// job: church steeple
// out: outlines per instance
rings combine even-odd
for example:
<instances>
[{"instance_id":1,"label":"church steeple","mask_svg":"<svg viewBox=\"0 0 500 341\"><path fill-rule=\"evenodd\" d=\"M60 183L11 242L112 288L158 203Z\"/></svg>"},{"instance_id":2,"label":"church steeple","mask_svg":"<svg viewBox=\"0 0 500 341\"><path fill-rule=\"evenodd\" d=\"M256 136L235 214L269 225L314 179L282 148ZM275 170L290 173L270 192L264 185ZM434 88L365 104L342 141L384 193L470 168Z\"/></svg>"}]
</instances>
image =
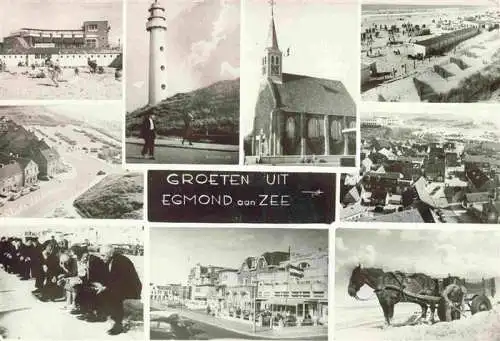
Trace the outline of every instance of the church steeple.
<instances>
[{"instance_id":1,"label":"church steeple","mask_svg":"<svg viewBox=\"0 0 500 341\"><path fill-rule=\"evenodd\" d=\"M262 59L262 75L266 78L278 82L282 82L282 53L279 48L274 19L274 10L275 0L268 0L271 7L271 18L266 46L263 58Z\"/></svg>"}]
</instances>

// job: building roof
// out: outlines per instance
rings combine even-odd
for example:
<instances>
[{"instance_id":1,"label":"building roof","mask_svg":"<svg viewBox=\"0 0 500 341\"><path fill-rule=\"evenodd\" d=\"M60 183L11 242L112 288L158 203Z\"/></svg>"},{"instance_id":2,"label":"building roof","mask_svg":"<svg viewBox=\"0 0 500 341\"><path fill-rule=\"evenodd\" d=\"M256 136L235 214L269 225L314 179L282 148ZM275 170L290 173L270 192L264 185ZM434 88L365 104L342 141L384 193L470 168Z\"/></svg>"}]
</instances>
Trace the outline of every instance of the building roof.
<instances>
[{"instance_id":1,"label":"building roof","mask_svg":"<svg viewBox=\"0 0 500 341\"><path fill-rule=\"evenodd\" d=\"M0 169L0 179L4 179L9 178L15 175L22 174L23 172L19 163L16 162L12 163L4 164Z\"/></svg>"},{"instance_id":2,"label":"building roof","mask_svg":"<svg viewBox=\"0 0 500 341\"><path fill-rule=\"evenodd\" d=\"M122 52L120 50L110 49L102 48L104 49L90 49L86 48L72 49L63 49L55 47L51 48L51 47L46 48L38 47L33 47L19 48L15 49L10 49L2 51L0 55L36 54L53 55L61 54L59 55L78 54L84 55L101 54L119 54Z\"/></svg>"},{"instance_id":3,"label":"building roof","mask_svg":"<svg viewBox=\"0 0 500 341\"><path fill-rule=\"evenodd\" d=\"M256 258L257 257L249 256L251 257L247 257L244 261L250 270L252 267L252 263L255 262Z\"/></svg>"},{"instance_id":4,"label":"building roof","mask_svg":"<svg viewBox=\"0 0 500 341\"><path fill-rule=\"evenodd\" d=\"M271 81L271 88L277 103L277 107L285 111L290 112L355 117L356 114L355 103L342 82L334 80L325 79L301 75L283 73L281 82Z\"/></svg>"},{"instance_id":5,"label":"building roof","mask_svg":"<svg viewBox=\"0 0 500 341\"><path fill-rule=\"evenodd\" d=\"M426 187L427 183L427 182L424 177L420 177L414 184L414 187L420 200L428 205L432 207L433 207L437 206L434 200L431 196Z\"/></svg>"},{"instance_id":6,"label":"building roof","mask_svg":"<svg viewBox=\"0 0 500 341\"><path fill-rule=\"evenodd\" d=\"M359 204L355 204L353 205L349 205L345 207L340 210L340 219L343 220L348 219L353 216L360 214L361 214L367 211L366 207Z\"/></svg>"},{"instance_id":7,"label":"building roof","mask_svg":"<svg viewBox=\"0 0 500 341\"><path fill-rule=\"evenodd\" d=\"M466 201L470 203L484 202L488 202L490 197L490 193L486 192L478 192L476 193L465 193Z\"/></svg>"},{"instance_id":8,"label":"building roof","mask_svg":"<svg viewBox=\"0 0 500 341\"><path fill-rule=\"evenodd\" d=\"M451 32L444 33L444 34L427 39L416 42L415 44L428 47L433 45L440 41L443 41L452 37L456 37L456 36L464 33L465 32L474 30L474 28L465 28L463 29Z\"/></svg>"},{"instance_id":9,"label":"building roof","mask_svg":"<svg viewBox=\"0 0 500 341\"><path fill-rule=\"evenodd\" d=\"M1 153L0 154L0 163L5 164L9 163L12 161L19 163L23 170L24 169L29 165L29 163L34 162L33 160L26 158L17 157L8 155L9 154Z\"/></svg>"},{"instance_id":10,"label":"building roof","mask_svg":"<svg viewBox=\"0 0 500 341\"><path fill-rule=\"evenodd\" d=\"M382 178L393 179L398 179L402 178L402 174L398 172L388 172L382 173L374 172L370 171L370 172L365 173L365 177L367 176L380 177L382 180Z\"/></svg>"},{"instance_id":11,"label":"building roof","mask_svg":"<svg viewBox=\"0 0 500 341\"><path fill-rule=\"evenodd\" d=\"M51 149L44 149L40 150L40 152L48 162L49 161L57 160L58 159L58 155Z\"/></svg>"},{"instance_id":12,"label":"building roof","mask_svg":"<svg viewBox=\"0 0 500 341\"><path fill-rule=\"evenodd\" d=\"M480 155L470 155L468 154L463 157L464 162L473 163L488 163L490 162L490 158L486 157L488 156Z\"/></svg>"},{"instance_id":13,"label":"building roof","mask_svg":"<svg viewBox=\"0 0 500 341\"><path fill-rule=\"evenodd\" d=\"M274 252L267 252L261 255L265 258L265 259L268 265L269 266L274 265L278 265L282 262L284 261L288 261L290 256L288 252L276 251Z\"/></svg>"},{"instance_id":14,"label":"building roof","mask_svg":"<svg viewBox=\"0 0 500 341\"><path fill-rule=\"evenodd\" d=\"M474 167L475 168L467 171L466 172L466 176L473 185L478 189L483 187L491 180L483 171L478 168Z\"/></svg>"},{"instance_id":15,"label":"building roof","mask_svg":"<svg viewBox=\"0 0 500 341\"><path fill-rule=\"evenodd\" d=\"M374 217L361 217L358 221L367 222L371 221L380 222L394 222L419 223L423 223L425 222L421 215L417 209L409 209L411 210L406 210L389 214L373 216Z\"/></svg>"},{"instance_id":16,"label":"building roof","mask_svg":"<svg viewBox=\"0 0 500 341\"><path fill-rule=\"evenodd\" d=\"M361 200L361 198L357 188L355 187L354 187L350 189L343 199L343 203L347 204L348 203L355 203Z\"/></svg>"},{"instance_id":17,"label":"building roof","mask_svg":"<svg viewBox=\"0 0 500 341\"><path fill-rule=\"evenodd\" d=\"M279 50L276 31L274 20L274 17L272 17L270 22L268 35L266 47L269 48Z\"/></svg>"}]
</instances>

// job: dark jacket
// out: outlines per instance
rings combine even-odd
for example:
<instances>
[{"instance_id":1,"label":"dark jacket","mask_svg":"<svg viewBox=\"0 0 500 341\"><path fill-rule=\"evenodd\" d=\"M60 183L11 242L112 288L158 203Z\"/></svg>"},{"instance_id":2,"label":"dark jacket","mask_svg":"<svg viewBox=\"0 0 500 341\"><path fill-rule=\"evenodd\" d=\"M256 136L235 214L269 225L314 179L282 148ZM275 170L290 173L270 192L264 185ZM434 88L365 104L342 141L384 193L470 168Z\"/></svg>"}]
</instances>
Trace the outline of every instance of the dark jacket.
<instances>
[{"instance_id":1,"label":"dark jacket","mask_svg":"<svg viewBox=\"0 0 500 341\"><path fill-rule=\"evenodd\" d=\"M127 257L121 254L115 254L111 260L111 265L108 276L107 287L115 296L124 299L140 299L142 289L142 285L134 265ZM109 263L107 265L109 269Z\"/></svg>"},{"instance_id":2,"label":"dark jacket","mask_svg":"<svg viewBox=\"0 0 500 341\"><path fill-rule=\"evenodd\" d=\"M105 284L107 280L107 276L108 270L104 261L100 257L93 255L89 255L88 266L87 273L84 280L88 282L98 282L102 284Z\"/></svg>"},{"instance_id":3,"label":"dark jacket","mask_svg":"<svg viewBox=\"0 0 500 341\"><path fill-rule=\"evenodd\" d=\"M156 135L156 122L153 122L153 130L151 130L151 125L150 118L147 116L145 116L142 123L140 132L140 136L143 138L149 137L153 137L153 139Z\"/></svg>"}]
</instances>

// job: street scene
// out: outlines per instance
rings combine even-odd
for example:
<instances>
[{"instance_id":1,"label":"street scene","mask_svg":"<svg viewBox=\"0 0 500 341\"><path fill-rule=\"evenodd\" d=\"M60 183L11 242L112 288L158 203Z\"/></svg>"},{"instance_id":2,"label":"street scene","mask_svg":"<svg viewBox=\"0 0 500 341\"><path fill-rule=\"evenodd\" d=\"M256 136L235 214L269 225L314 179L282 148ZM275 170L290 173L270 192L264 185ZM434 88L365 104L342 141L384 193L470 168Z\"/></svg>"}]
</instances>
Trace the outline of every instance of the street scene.
<instances>
[{"instance_id":1,"label":"street scene","mask_svg":"<svg viewBox=\"0 0 500 341\"><path fill-rule=\"evenodd\" d=\"M498 195L500 184L500 125L487 108L476 107L472 110L466 109L452 113L446 110L437 109L424 113L389 113L383 112L361 113L361 167L358 173L341 175L340 203L340 221L429 223L473 223L498 224L500 220L500 199Z\"/></svg>"},{"instance_id":2,"label":"street scene","mask_svg":"<svg viewBox=\"0 0 500 341\"><path fill-rule=\"evenodd\" d=\"M248 229L152 228L150 235L151 254L150 315L150 335L152 339L189 340L226 339L327 340L328 324L328 230L276 229Z\"/></svg>"},{"instance_id":3,"label":"street scene","mask_svg":"<svg viewBox=\"0 0 500 341\"><path fill-rule=\"evenodd\" d=\"M1 182L0 195L0 217L51 218L124 218L143 219L143 174L128 172L121 168L122 113L120 104L89 104L70 105L36 106L5 106L0 108L0 175Z\"/></svg>"},{"instance_id":4,"label":"street scene","mask_svg":"<svg viewBox=\"0 0 500 341\"><path fill-rule=\"evenodd\" d=\"M335 339L340 341L361 340L385 341L408 340L433 341L442 340L457 341L476 340L497 341L500 316L500 299L497 289L500 282L500 272L498 268L498 246L500 235L499 231L443 230L373 229L340 228L336 231L335 244Z\"/></svg>"},{"instance_id":5,"label":"street scene","mask_svg":"<svg viewBox=\"0 0 500 341\"><path fill-rule=\"evenodd\" d=\"M118 1L103 1L92 3L82 0L67 2L52 0L41 2L27 0L5 2L0 18L2 25L0 29L0 99L6 100L31 99L100 100L122 99L122 4Z\"/></svg>"},{"instance_id":6,"label":"street scene","mask_svg":"<svg viewBox=\"0 0 500 341\"><path fill-rule=\"evenodd\" d=\"M240 97L239 63L240 1L205 0L193 2L156 1L129 1L127 8L127 38L130 43L127 58L128 67L127 74L126 163L193 164L237 164L239 159L239 119ZM149 60L149 64L142 61Z\"/></svg>"},{"instance_id":7,"label":"street scene","mask_svg":"<svg viewBox=\"0 0 500 341\"><path fill-rule=\"evenodd\" d=\"M500 50L499 29L500 11L497 2L488 0L447 2L443 1L407 1L404 5L399 1L366 1L362 6L361 37L361 96L364 101L395 102L446 102L450 103L475 102L498 102L500 93L499 86Z\"/></svg>"},{"instance_id":8,"label":"street scene","mask_svg":"<svg viewBox=\"0 0 500 341\"><path fill-rule=\"evenodd\" d=\"M116 225L99 223L89 224L75 224L51 223L49 227L38 224L17 221L2 224L0 247L0 336L7 339L66 340L114 339L144 340L142 283L144 274L144 231L142 226L127 224Z\"/></svg>"}]
</instances>

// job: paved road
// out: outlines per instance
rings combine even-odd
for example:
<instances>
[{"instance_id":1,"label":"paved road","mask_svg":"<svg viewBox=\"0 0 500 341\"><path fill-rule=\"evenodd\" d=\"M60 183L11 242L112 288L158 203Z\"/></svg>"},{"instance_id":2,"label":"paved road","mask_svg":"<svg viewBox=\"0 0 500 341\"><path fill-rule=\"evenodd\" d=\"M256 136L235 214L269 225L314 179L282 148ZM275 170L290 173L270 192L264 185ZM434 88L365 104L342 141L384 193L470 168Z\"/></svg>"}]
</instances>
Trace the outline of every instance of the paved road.
<instances>
[{"instance_id":1,"label":"paved road","mask_svg":"<svg viewBox=\"0 0 500 341\"><path fill-rule=\"evenodd\" d=\"M144 332L142 326L137 327L117 336L109 336L106 332L112 325L111 321L96 323L89 323L78 319L62 309L64 302L42 302L36 299L31 293L34 287L34 280L22 281L15 275L9 274L0 269L0 324L3 334L10 339L51 340L116 340L144 340Z\"/></svg>"},{"instance_id":2,"label":"paved road","mask_svg":"<svg viewBox=\"0 0 500 341\"><path fill-rule=\"evenodd\" d=\"M192 338L198 340L221 339L242 339L249 340L262 339L257 337L251 337L245 334L238 333L231 331L218 327L201 322L197 321L189 320L194 323L191 328L194 332L195 336ZM150 336L152 340L157 340L174 339L172 334L167 331L162 331L156 328L150 329Z\"/></svg>"},{"instance_id":3,"label":"paved road","mask_svg":"<svg viewBox=\"0 0 500 341\"><path fill-rule=\"evenodd\" d=\"M239 154L238 152L228 151L208 150L157 146L155 148L155 160L143 159L141 155L142 146L134 143L126 143L126 163L167 164L171 163L184 164L238 164Z\"/></svg>"},{"instance_id":4,"label":"paved road","mask_svg":"<svg viewBox=\"0 0 500 341\"><path fill-rule=\"evenodd\" d=\"M201 339L203 340L217 338L258 339L262 340L279 339L283 340L287 339L302 340L327 340L327 330L323 327L294 327L272 330L267 327L257 327L256 333L252 333L252 325L247 322L243 322L236 320L231 320L218 317L209 316L203 311L196 311L184 309L168 308L167 311L153 311L151 316L162 316L167 317L174 313L182 316L184 320L188 320L194 323L192 329L196 339ZM163 323L158 329L153 322L150 332L152 338L161 339L172 337L168 330L168 324Z\"/></svg>"}]
</instances>

